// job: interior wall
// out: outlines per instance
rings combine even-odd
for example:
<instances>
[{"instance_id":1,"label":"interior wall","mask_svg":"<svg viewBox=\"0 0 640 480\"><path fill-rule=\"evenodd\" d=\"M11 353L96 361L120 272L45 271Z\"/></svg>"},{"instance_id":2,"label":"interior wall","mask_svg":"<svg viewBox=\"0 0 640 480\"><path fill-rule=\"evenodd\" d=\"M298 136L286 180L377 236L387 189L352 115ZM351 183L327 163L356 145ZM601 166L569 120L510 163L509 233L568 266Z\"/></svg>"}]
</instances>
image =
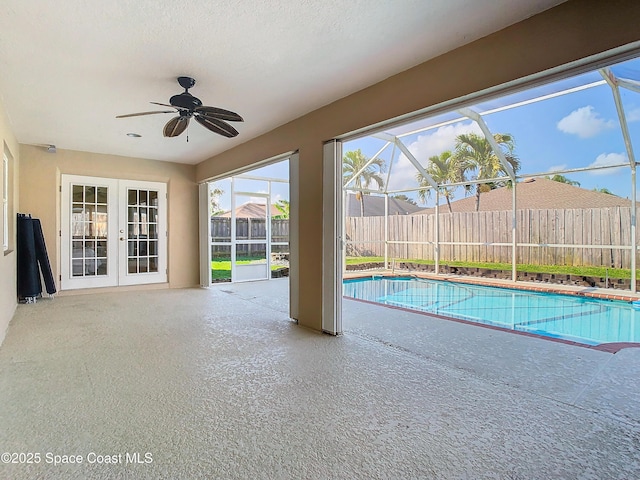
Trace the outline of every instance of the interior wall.
<instances>
[{"instance_id":1,"label":"interior wall","mask_svg":"<svg viewBox=\"0 0 640 480\"><path fill-rule=\"evenodd\" d=\"M319 109L201 163L197 167L197 180L202 181L286 151L299 150L300 195L299 202L300 221L299 236L300 273L299 294L299 324L321 330L322 281L322 146L325 141L356 130L530 75L640 40L640 31L637 27L637 20L640 16L640 3L635 0L572 0L507 28L428 61Z\"/></svg>"},{"instance_id":2,"label":"interior wall","mask_svg":"<svg viewBox=\"0 0 640 480\"><path fill-rule=\"evenodd\" d=\"M168 276L169 286L174 288L195 286L199 284L198 251L198 189L195 180L195 166L135 158L58 149L56 153L48 153L45 148L21 144L20 201L20 213L26 213L41 219L45 240L56 282L59 288L60 262L60 239L59 235L61 195L59 191L62 174L68 174L162 182L168 183Z\"/></svg>"},{"instance_id":3,"label":"interior wall","mask_svg":"<svg viewBox=\"0 0 640 480\"><path fill-rule=\"evenodd\" d=\"M12 157L10 176L12 181L12 198L9 198L9 214L13 216L9 220L11 226L10 231L9 248L8 252L0 252L0 345L3 340L10 321L14 314L17 303L15 236L16 217L12 213L16 213L19 206L19 187L18 182L20 161L19 160L19 145L11 130L9 120L5 113L4 106L0 102L0 148L6 148ZM4 222L2 209L0 209L0 226ZM2 169L0 169L0 186L4 180Z\"/></svg>"}]
</instances>

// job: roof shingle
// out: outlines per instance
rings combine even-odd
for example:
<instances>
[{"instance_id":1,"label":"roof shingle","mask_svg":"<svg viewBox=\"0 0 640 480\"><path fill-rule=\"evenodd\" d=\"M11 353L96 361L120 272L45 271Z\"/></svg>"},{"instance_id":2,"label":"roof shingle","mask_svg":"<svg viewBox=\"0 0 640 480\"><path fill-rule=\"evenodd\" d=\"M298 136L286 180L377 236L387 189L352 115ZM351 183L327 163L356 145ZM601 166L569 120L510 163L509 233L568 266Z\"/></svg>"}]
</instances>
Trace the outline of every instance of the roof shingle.
<instances>
[{"instance_id":1,"label":"roof shingle","mask_svg":"<svg viewBox=\"0 0 640 480\"><path fill-rule=\"evenodd\" d=\"M531 178L518 183L516 205L518 210L525 209L562 209L585 208L599 208L621 206L628 207L632 206L630 200L613 195L589 190L544 178ZM512 189L507 187L502 187L480 194L480 211L490 211L511 210L512 200ZM451 202L452 212L474 212L476 197L474 195L455 201ZM434 213L435 208L427 208L418 213L427 214ZM442 211L448 211L446 204L440 207Z\"/></svg>"}]
</instances>

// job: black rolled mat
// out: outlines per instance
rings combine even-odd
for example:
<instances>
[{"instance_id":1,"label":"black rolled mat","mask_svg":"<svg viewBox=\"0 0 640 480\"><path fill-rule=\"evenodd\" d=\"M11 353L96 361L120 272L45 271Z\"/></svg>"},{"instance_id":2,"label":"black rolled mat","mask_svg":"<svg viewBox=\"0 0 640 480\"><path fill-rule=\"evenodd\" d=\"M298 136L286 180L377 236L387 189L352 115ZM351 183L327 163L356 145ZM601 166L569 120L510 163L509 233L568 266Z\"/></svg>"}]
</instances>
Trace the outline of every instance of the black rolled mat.
<instances>
[{"instance_id":1,"label":"black rolled mat","mask_svg":"<svg viewBox=\"0 0 640 480\"><path fill-rule=\"evenodd\" d=\"M17 262L17 292L19 299L39 296L42 291L40 276L38 269L33 223L31 218L23 214L18 214L17 221L17 242L16 246Z\"/></svg>"},{"instance_id":2,"label":"black rolled mat","mask_svg":"<svg viewBox=\"0 0 640 480\"><path fill-rule=\"evenodd\" d=\"M40 220L36 218L32 219L35 244L35 248L36 258L39 264L44 281L47 293L51 295L56 294L56 287L47 251L44 237Z\"/></svg>"}]
</instances>

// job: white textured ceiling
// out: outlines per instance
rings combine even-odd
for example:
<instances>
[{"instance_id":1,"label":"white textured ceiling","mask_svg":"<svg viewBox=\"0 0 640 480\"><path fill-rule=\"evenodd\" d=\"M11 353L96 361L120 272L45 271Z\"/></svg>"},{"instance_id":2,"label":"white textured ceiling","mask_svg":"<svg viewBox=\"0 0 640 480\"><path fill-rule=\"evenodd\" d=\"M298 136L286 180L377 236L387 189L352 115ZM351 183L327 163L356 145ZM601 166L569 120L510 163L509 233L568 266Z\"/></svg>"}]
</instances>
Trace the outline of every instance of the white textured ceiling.
<instances>
[{"instance_id":1,"label":"white textured ceiling","mask_svg":"<svg viewBox=\"0 0 640 480\"><path fill-rule=\"evenodd\" d=\"M114 0L3 0L0 18L0 94L18 142L29 144L54 144L59 148L130 156L194 164L270 130L297 117L390 76L560 3L559 0ZM192 122L188 137L163 138L162 127L173 115L169 114L116 119L116 115L156 109L149 101L168 103L169 97L182 91L174 78L181 75L193 76L198 82L191 92L206 104L240 112L246 122L234 124L241 134L233 140L221 137ZM127 138L128 131L142 134L142 139Z\"/></svg>"}]
</instances>

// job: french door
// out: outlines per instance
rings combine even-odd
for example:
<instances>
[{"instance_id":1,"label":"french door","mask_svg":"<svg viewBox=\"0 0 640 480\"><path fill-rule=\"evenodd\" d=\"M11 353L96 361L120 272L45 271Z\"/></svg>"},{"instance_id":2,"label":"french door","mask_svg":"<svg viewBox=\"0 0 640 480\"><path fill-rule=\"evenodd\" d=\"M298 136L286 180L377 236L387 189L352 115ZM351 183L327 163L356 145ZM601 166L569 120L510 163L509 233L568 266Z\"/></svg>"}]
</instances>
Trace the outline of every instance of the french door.
<instances>
[{"instance_id":1,"label":"french door","mask_svg":"<svg viewBox=\"0 0 640 480\"><path fill-rule=\"evenodd\" d=\"M62 175L61 247L61 290L72 289L167 282L167 208L166 183L110 179L69 175Z\"/></svg>"}]
</instances>

